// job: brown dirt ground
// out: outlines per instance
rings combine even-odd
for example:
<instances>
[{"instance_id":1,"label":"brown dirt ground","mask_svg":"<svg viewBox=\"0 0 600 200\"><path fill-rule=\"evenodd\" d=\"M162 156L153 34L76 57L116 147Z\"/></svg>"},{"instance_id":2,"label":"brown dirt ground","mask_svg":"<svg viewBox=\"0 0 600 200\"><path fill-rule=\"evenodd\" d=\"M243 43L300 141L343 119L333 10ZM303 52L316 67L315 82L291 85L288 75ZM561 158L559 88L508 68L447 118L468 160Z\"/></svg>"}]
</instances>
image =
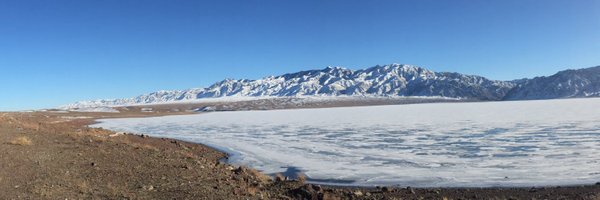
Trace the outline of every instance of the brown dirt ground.
<instances>
[{"instance_id":1,"label":"brown dirt ground","mask_svg":"<svg viewBox=\"0 0 600 200\"><path fill-rule=\"evenodd\" d=\"M47 112L17 113L0 113L0 199L593 199L600 200L600 185L540 188L390 188L386 187L370 188L356 188L327 186L306 184L296 180L273 180L269 177L249 168L238 168L219 162L226 154L199 144L195 144L169 139L153 138L136 135L122 135L114 136L115 132L99 129L87 128L94 118L144 116L161 115L156 113L141 113L132 111L115 114L99 113L69 113Z\"/></svg>"}]
</instances>

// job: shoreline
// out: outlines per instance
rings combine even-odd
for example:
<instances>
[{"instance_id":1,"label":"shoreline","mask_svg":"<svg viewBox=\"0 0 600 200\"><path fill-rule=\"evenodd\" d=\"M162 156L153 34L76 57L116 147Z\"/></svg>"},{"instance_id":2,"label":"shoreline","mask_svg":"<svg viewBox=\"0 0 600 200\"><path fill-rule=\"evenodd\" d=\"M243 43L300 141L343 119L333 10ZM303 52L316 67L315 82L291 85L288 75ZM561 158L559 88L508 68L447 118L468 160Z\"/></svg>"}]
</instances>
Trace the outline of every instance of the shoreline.
<instances>
[{"instance_id":1,"label":"shoreline","mask_svg":"<svg viewBox=\"0 0 600 200\"><path fill-rule=\"evenodd\" d=\"M3 113L0 117L0 148L4 156L0 156L0 190L5 191L0 197L10 199L103 198L151 198L155 199L178 198L242 199L417 199L600 199L600 184L541 187L446 187L342 186L331 184L306 183L305 180L289 180L283 176L276 176L275 180L265 180L264 175L253 169L218 163L220 159L228 157L227 153L206 145L178 140L128 134L112 136L116 132L107 130L86 127L97 119L106 118L105 113L60 113L39 112L35 113ZM33 142L29 145L19 145L11 144L12 140L21 136L27 137ZM159 116L155 114L139 113L135 114L110 114L110 117L128 117ZM36 155L30 156L17 156L25 152ZM36 166L31 171L25 167L30 165ZM64 120L68 116L82 117Z\"/></svg>"},{"instance_id":2,"label":"shoreline","mask_svg":"<svg viewBox=\"0 0 600 200\"><path fill-rule=\"evenodd\" d=\"M330 187L335 188L358 188L373 189L381 187L411 188L428 189L463 189L467 190L472 189L520 189L543 188L573 188L600 185L600 181L591 183L575 184L549 185L512 186L442 186L438 187L432 186L417 186L394 184L377 184L369 185L353 184L354 180L323 179L311 178L303 174L303 171L294 166L290 166L281 168L287 170L285 171L265 174L275 179L278 174L282 174L290 180L298 180L300 176L304 176L305 180L305 183ZM241 154L231 150L227 150L227 147L222 147L215 145L198 142L189 141L172 138L158 137L143 134L129 133L127 134L131 135L144 137L145 136L152 138L173 140L205 146L219 152L223 153L225 156L218 160L223 164L230 165L236 167L247 167L246 165L233 163L229 161L232 156L236 157L236 154ZM111 130L107 130L109 131L116 132Z\"/></svg>"},{"instance_id":3,"label":"shoreline","mask_svg":"<svg viewBox=\"0 0 600 200\"><path fill-rule=\"evenodd\" d=\"M519 189L543 188L547 189L558 188L573 188L593 186L600 186L600 180L597 182L585 184L575 184L553 185L543 185L521 186L458 186L454 187L450 186L436 187L423 187L407 185L391 184L369 185L355 185L347 182L355 182L355 180L341 180L317 179L306 177L301 170L294 166L288 166L287 169L293 169L297 174L294 175L285 173L286 171L277 173L265 174L275 179L278 174L282 174L291 180L298 180L298 177L303 176L305 180L304 183L308 184L312 184L335 188L374 189L383 187L430 189L458 189L462 190L483 189L489 189L493 190L498 189L514 189L521 190ZM226 147L199 142L195 142L171 138L148 136L150 138L175 140L204 146L224 154L225 156L219 160L220 162L237 167L247 167L242 164L236 164L229 161L232 156L235 156L240 153L230 150ZM154 117L175 116L181 114L164 114L166 115L152 116L143 116L146 117ZM100 119L108 119L106 118L93 119L93 124L102 123L97 121ZM113 117L116 118L138 118L135 116L129 116L127 117ZM186 113L185 115L203 114L201 113ZM129 133L138 136L144 136L144 134ZM448 102L434 102L437 103L450 103ZM369 105L372 106L382 106L380 105ZM460 104L465 102L456 102ZM315 110L319 108L311 108ZM306 108L298 108L301 109L308 109ZM115 131L104 129L113 132Z\"/></svg>"},{"instance_id":4,"label":"shoreline","mask_svg":"<svg viewBox=\"0 0 600 200\"><path fill-rule=\"evenodd\" d=\"M598 142L594 136L598 131L595 120L599 115L580 105L597 105L598 101L585 99L587 103L570 107L572 111L585 109L575 116L566 109L575 102L518 102L485 104L481 103L425 104L402 106L380 106L239 112L217 112L203 115L174 116L146 119L116 119L102 120L103 124L98 126L114 130L144 133L159 137L167 137L196 142L220 145L241 153L241 160L232 156L231 163L252 165L269 174L284 171L287 166L297 167L313 178L322 179L339 179L335 181L316 181L323 184L368 186L381 185L407 185L423 187L521 187L589 184L597 182L598 177L594 158L599 157L595 147ZM524 115L522 110L540 110L545 112ZM340 182L339 180L353 180L357 182ZM424 112L415 116L409 113ZM525 107L534 109L510 109ZM551 116L565 116L559 119ZM405 122L399 124L393 121Z\"/></svg>"}]
</instances>

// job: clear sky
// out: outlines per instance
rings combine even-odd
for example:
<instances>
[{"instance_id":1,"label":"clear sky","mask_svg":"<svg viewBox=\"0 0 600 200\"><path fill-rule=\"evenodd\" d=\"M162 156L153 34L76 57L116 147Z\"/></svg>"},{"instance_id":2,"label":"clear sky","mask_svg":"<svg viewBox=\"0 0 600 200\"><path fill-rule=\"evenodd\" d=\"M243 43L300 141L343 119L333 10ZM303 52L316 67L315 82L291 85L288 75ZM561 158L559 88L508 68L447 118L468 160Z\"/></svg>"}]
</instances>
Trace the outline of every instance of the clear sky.
<instances>
[{"instance_id":1,"label":"clear sky","mask_svg":"<svg viewBox=\"0 0 600 200\"><path fill-rule=\"evenodd\" d=\"M559 70L600 65L600 0L445 0L378 0L374 1L332 0L241 0L237 1L165 0L0 0L0 110L12 110L46 108L86 99L129 97L162 89L182 89L207 86L224 78L257 78L302 70L338 66L355 69L390 63L414 64L438 71L454 71L462 73L482 75L492 79L506 80L552 74Z\"/></svg>"}]
</instances>

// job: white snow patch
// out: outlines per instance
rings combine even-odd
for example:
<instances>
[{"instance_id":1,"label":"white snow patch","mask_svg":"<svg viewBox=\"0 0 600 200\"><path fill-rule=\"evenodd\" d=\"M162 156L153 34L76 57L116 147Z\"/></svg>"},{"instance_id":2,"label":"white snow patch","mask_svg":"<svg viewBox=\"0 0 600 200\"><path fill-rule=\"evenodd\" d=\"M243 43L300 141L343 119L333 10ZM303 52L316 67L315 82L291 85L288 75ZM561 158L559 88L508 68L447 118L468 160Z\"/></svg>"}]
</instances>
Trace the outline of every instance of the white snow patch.
<instances>
[{"instance_id":1,"label":"white snow patch","mask_svg":"<svg viewBox=\"0 0 600 200\"><path fill-rule=\"evenodd\" d=\"M62 116L59 118L68 119L89 119L93 117L88 116Z\"/></svg>"},{"instance_id":2,"label":"white snow patch","mask_svg":"<svg viewBox=\"0 0 600 200\"><path fill-rule=\"evenodd\" d=\"M68 111L77 112L96 112L113 113L119 113L119 111L111 107L83 107L79 108L73 108L68 110Z\"/></svg>"}]
</instances>

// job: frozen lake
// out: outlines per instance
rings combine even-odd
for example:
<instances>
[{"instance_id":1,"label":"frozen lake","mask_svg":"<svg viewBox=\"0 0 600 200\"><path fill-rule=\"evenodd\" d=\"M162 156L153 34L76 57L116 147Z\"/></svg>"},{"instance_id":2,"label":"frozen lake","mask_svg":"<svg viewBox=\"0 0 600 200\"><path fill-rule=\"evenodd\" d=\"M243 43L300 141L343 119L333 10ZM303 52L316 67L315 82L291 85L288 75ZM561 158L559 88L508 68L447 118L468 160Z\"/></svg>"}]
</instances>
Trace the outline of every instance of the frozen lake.
<instances>
[{"instance_id":1,"label":"frozen lake","mask_svg":"<svg viewBox=\"0 0 600 200\"><path fill-rule=\"evenodd\" d=\"M269 173L286 171L289 166L297 168L313 179L323 181L334 181L338 184L367 185L396 185L419 187L447 186L454 187L517 186L531 186L589 184L600 181L600 98L583 99L466 103L446 103L288 110L220 112L194 115L147 118L105 119L95 126L113 130L147 134L152 136L173 138L217 146L236 153L230 161L236 164L247 165Z\"/></svg>"}]
</instances>

